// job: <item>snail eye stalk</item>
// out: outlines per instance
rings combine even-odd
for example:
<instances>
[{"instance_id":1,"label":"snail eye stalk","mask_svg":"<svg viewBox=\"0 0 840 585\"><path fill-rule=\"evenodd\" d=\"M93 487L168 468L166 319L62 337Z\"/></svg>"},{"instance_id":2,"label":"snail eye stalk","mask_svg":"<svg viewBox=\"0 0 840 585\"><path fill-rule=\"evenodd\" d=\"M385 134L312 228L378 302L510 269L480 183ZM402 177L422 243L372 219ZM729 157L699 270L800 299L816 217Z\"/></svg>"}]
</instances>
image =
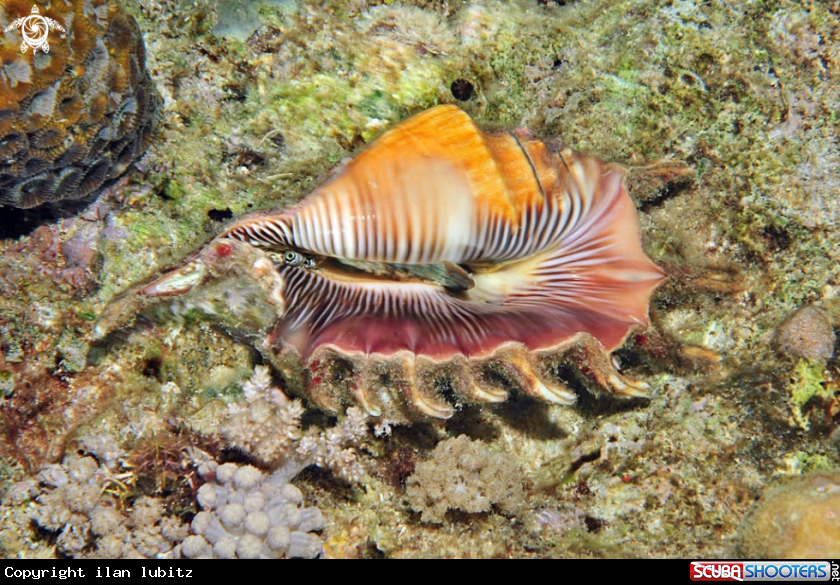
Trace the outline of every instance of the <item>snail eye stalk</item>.
<instances>
[{"instance_id":1,"label":"snail eye stalk","mask_svg":"<svg viewBox=\"0 0 840 585\"><path fill-rule=\"evenodd\" d=\"M283 259L286 264L292 266L296 266L300 265L303 261L303 257L299 254L291 250L289 250L283 253Z\"/></svg>"}]
</instances>

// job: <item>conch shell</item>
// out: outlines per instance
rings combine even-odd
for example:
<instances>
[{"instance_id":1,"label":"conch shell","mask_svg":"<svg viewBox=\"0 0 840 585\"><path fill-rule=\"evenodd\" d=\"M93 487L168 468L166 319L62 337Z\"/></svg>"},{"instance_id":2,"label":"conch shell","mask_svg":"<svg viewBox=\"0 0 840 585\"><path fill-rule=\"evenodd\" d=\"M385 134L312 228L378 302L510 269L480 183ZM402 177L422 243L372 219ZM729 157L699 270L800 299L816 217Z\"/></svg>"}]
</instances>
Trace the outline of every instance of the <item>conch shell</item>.
<instances>
[{"instance_id":1,"label":"conch shell","mask_svg":"<svg viewBox=\"0 0 840 585\"><path fill-rule=\"evenodd\" d=\"M552 402L570 404L576 396L555 374L558 362L572 363L589 386L631 396L644 395L645 384L624 378L613 368L608 354L622 344L632 326L646 326L649 297L664 275L642 251L636 210L625 189L622 169L560 146L553 148L524 131L482 132L462 110L445 104L419 114L388 130L333 178L298 204L275 213L258 214L236 222L184 266L145 287L142 293L153 296L184 294L201 282L223 278L231 254L259 254L264 270L270 263L273 281L266 288L277 314L272 331L258 344L263 353L285 378L287 390L307 396L326 410L339 411L352 402L397 421L424 416L447 418L459 403L503 400L513 388Z\"/></svg>"}]
</instances>

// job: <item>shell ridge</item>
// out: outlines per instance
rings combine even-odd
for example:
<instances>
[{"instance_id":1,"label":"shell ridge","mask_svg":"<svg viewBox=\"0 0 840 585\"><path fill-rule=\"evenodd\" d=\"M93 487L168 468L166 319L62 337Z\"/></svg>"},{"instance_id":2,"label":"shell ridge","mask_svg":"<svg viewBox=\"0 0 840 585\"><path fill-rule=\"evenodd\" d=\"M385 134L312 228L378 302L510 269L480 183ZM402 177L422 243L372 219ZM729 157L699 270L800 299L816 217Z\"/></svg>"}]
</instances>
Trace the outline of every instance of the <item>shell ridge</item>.
<instances>
[{"instance_id":1,"label":"shell ridge","mask_svg":"<svg viewBox=\"0 0 840 585\"><path fill-rule=\"evenodd\" d=\"M305 199L292 215L289 243L293 248L320 255L365 260L400 263L431 263L446 260L460 262L474 235L474 229L463 230L463 217L472 216L476 207L469 186L469 178L459 171L451 163L410 153L398 161L392 161L376 168L375 177L359 172L356 177L362 184L352 187L339 179L335 179ZM391 185L387 193L375 186L380 183ZM417 191L419 184L425 190L421 202Z\"/></svg>"},{"instance_id":2,"label":"shell ridge","mask_svg":"<svg viewBox=\"0 0 840 585\"><path fill-rule=\"evenodd\" d=\"M529 152L525 148L517 135L513 132L507 132L514 140L522 153L530 168L532 174L538 187L542 201L546 201L546 194L542 185L539 179L539 175L534 162Z\"/></svg>"},{"instance_id":3,"label":"shell ridge","mask_svg":"<svg viewBox=\"0 0 840 585\"><path fill-rule=\"evenodd\" d=\"M281 219L286 216L281 216L277 218L273 217L255 218L242 221L229 228L217 238L232 238L257 247L268 248L280 248L291 247L285 224Z\"/></svg>"}]
</instances>

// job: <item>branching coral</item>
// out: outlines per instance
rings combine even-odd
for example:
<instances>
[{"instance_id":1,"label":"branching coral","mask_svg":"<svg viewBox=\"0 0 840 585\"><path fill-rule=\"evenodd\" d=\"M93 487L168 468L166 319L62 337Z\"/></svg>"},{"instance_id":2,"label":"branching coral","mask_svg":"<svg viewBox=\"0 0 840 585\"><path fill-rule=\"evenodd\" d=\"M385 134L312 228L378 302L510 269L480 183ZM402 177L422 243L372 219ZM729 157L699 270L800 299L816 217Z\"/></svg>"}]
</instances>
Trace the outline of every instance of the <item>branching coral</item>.
<instances>
[{"instance_id":1,"label":"branching coral","mask_svg":"<svg viewBox=\"0 0 840 585\"><path fill-rule=\"evenodd\" d=\"M222 429L225 437L234 446L253 456L262 463L273 469L294 463L301 469L311 464L329 469L338 476L352 482L359 482L366 474L355 447L367 433L366 416L360 408L349 408L344 419L334 427L324 430L313 428L302 431L301 418L305 410L300 400L291 400L279 389L271 385L271 378L268 367L256 366L254 375L243 384L244 401L230 404Z\"/></svg>"},{"instance_id":2,"label":"branching coral","mask_svg":"<svg viewBox=\"0 0 840 585\"><path fill-rule=\"evenodd\" d=\"M242 384L244 401L229 404L227 415L222 427L224 436L231 444L252 455L262 462L270 466L281 462L294 454L296 447L302 436L300 421L305 409L299 400L291 400L279 389L271 386L271 376L267 367L257 366L251 379Z\"/></svg>"},{"instance_id":3,"label":"branching coral","mask_svg":"<svg viewBox=\"0 0 840 585\"><path fill-rule=\"evenodd\" d=\"M345 418L332 428L319 432L312 430L308 431L300 441L297 451L297 455L306 461L310 461L319 467L330 469L333 473L350 482L360 482L365 477L366 472L355 447L367 433L367 416L359 407L352 407L347 410Z\"/></svg>"}]
</instances>

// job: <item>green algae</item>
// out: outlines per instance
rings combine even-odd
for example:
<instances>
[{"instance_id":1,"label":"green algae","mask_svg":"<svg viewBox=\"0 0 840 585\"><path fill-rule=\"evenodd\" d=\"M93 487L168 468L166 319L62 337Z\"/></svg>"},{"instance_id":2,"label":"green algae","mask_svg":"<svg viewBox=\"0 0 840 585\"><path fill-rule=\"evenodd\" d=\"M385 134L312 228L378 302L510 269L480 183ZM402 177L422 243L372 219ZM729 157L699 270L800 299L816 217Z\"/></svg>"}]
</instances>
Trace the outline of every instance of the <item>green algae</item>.
<instances>
[{"instance_id":1,"label":"green algae","mask_svg":"<svg viewBox=\"0 0 840 585\"><path fill-rule=\"evenodd\" d=\"M14 372L7 370L0 370L0 393L3 397L7 397L11 395L14 391L15 385Z\"/></svg>"},{"instance_id":2,"label":"green algae","mask_svg":"<svg viewBox=\"0 0 840 585\"><path fill-rule=\"evenodd\" d=\"M816 453L796 452L791 455L792 463L792 468L798 473L805 474L814 471L829 471L835 468L835 461L831 456L824 453Z\"/></svg>"},{"instance_id":3,"label":"green algae","mask_svg":"<svg viewBox=\"0 0 840 585\"><path fill-rule=\"evenodd\" d=\"M802 411L813 398L828 399L833 397L835 390L829 387L825 376L825 368L823 364L817 361L811 361L803 358L798 361L792 372L789 387L790 396L788 401L795 421L803 430L809 430L810 426L809 416Z\"/></svg>"}]
</instances>

